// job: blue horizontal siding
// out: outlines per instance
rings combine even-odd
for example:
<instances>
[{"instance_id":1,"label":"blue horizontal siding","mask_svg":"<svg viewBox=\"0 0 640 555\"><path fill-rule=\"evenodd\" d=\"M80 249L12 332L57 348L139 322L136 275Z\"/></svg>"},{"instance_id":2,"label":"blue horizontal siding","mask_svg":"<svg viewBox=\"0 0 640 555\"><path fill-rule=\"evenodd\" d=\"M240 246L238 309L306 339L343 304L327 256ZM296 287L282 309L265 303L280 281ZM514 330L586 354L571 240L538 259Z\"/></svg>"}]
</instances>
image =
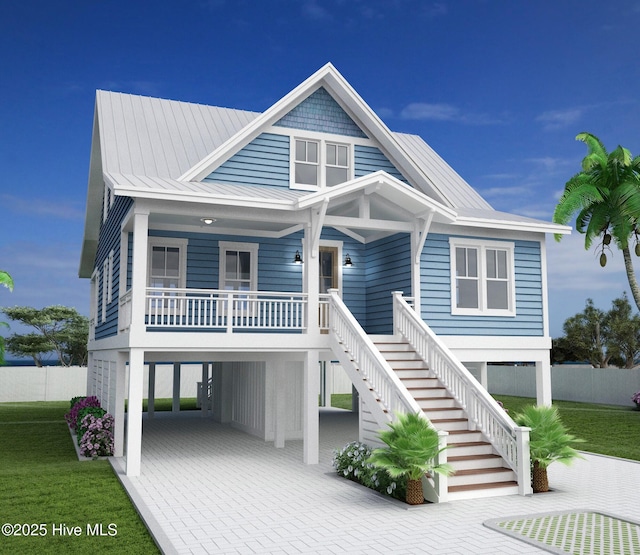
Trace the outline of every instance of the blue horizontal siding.
<instances>
[{"instance_id":1,"label":"blue horizontal siding","mask_svg":"<svg viewBox=\"0 0 640 555\"><path fill-rule=\"evenodd\" d=\"M422 317L437 334L454 335L542 336L543 332L543 306L540 244L533 241L512 241L515 245L514 253L516 298L516 317L451 315L451 288L449 236L442 234L430 234L425 243L421 258L421 295ZM493 241L497 239L486 239Z\"/></svg>"},{"instance_id":2,"label":"blue horizontal siding","mask_svg":"<svg viewBox=\"0 0 640 555\"><path fill-rule=\"evenodd\" d=\"M402 181L408 182L401 173L381 151L376 147L360 145L354 145L354 177L361 177L377 171L384 171Z\"/></svg>"},{"instance_id":3,"label":"blue horizontal siding","mask_svg":"<svg viewBox=\"0 0 640 555\"><path fill-rule=\"evenodd\" d=\"M289 181L290 167L289 163L290 155L289 136L270 133L263 133L224 163L202 181L221 183L266 186L289 187Z\"/></svg>"},{"instance_id":4,"label":"blue horizontal siding","mask_svg":"<svg viewBox=\"0 0 640 555\"><path fill-rule=\"evenodd\" d=\"M113 204L109 210L107 218L102 224L100 229L98 246L94 268L99 271L100 278L98 284L98 301L95 331L95 339L101 339L116 335L118 330L118 318L120 271L120 240L121 224L133 203L133 199L126 197L116 196ZM105 276L102 270L104 262L112 250L114 252L112 282L112 301L106 305L106 318L103 322L102 298Z\"/></svg>"},{"instance_id":5,"label":"blue horizontal siding","mask_svg":"<svg viewBox=\"0 0 640 555\"><path fill-rule=\"evenodd\" d=\"M366 262L367 266L366 279L367 305L366 332L373 334L391 334L393 330L393 301L391 293L395 291L402 291L407 295L411 295L410 240L410 235L402 233L372 242L366 246Z\"/></svg>"}]
</instances>

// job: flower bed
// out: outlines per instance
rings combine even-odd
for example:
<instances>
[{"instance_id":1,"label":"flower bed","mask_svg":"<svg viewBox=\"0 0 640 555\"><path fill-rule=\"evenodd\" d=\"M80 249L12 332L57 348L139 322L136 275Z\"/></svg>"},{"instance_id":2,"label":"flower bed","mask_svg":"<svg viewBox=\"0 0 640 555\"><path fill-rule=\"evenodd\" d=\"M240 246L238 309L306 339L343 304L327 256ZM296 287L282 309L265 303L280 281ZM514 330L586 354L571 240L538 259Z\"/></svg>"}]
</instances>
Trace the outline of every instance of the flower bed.
<instances>
[{"instance_id":1,"label":"flower bed","mask_svg":"<svg viewBox=\"0 0 640 555\"><path fill-rule=\"evenodd\" d=\"M351 442L339 450L335 450L332 464L338 475L361 484L380 493L405 501L406 495L406 479L392 479L385 470L377 468L372 464L367 462L372 450L368 445L358 442Z\"/></svg>"},{"instance_id":2,"label":"flower bed","mask_svg":"<svg viewBox=\"0 0 640 555\"><path fill-rule=\"evenodd\" d=\"M114 418L100 407L99 399L93 395L88 397L76 397L71 400L70 410L65 417L79 450L79 456L94 459L113 455L114 443L113 429L114 425Z\"/></svg>"}]
</instances>

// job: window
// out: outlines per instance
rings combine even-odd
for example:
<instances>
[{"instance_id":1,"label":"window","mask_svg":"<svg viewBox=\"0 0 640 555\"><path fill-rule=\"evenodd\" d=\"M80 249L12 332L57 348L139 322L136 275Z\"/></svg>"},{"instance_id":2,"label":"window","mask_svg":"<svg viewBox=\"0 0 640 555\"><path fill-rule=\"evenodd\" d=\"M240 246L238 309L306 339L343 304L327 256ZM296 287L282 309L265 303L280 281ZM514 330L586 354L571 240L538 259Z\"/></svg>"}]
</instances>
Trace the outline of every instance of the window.
<instances>
[{"instance_id":1,"label":"window","mask_svg":"<svg viewBox=\"0 0 640 555\"><path fill-rule=\"evenodd\" d=\"M324 186L331 187L352 179L351 149L348 145L331 142L320 139L310 139L294 138L293 142L294 146L292 176L293 185L298 188L314 190L318 187Z\"/></svg>"},{"instance_id":2,"label":"window","mask_svg":"<svg viewBox=\"0 0 640 555\"><path fill-rule=\"evenodd\" d=\"M318 154L319 146L318 141L311 141L296 139L295 142L295 183L305 185L318 186L319 158Z\"/></svg>"},{"instance_id":3,"label":"window","mask_svg":"<svg viewBox=\"0 0 640 555\"><path fill-rule=\"evenodd\" d=\"M492 315L515 316L515 296L513 243L503 242L487 242L470 239L456 239L450 239L451 261L452 314L467 315L479 314Z\"/></svg>"},{"instance_id":4,"label":"window","mask_svg":"<svg viewBox=\"0 0 640 555\"><path fill-rule=\"evenodd\" d=\"M219 288L224 290L245 291L253 291L257 290L257 264L258 244L254 243L233 243L221 241L219 244L220 248L220 271Z\"/></svg>"},{"instance_id":5,"label":"window","mask_svg":"<svg viewBox=\"0 0 640 555\"><path fill-rule=\"evenodd\" d=\"M172 238L151 238L149 242L148 283L150 288L173 289L179 289L186 287L186 258L187 240ZM168 300L177 294L164 291L153 291L152 295L165 297L165 307L173 307L173 301ZM159 307L154 300L150 307L155 308Z\"/></svg>"},{"instance_id":6,"label":"window","mask_svg":"<svg viewBox=\"0 0 640 555\"><path fill-rule=\"evenodd\" d=\"M105 323L107 315L107 305L112 302L113 298L113 251L111 251L108 257L103 261L102 276L102 291L101 314L101 321Z\"/></svg>"}]
</instances>

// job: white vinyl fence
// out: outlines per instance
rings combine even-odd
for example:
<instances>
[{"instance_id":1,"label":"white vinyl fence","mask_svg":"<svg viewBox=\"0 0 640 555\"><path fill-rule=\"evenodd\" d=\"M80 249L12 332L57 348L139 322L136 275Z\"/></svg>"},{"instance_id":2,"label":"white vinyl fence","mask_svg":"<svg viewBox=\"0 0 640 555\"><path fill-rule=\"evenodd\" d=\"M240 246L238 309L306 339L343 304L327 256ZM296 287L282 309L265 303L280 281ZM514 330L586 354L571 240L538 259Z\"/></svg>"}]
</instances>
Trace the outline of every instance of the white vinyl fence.
<instances>
[{"instance_id":1,"label":"white vinyl fence","mask_svg":"<svg viewBox=\"0 0 640 555\"><path fill-rule=\"evenodd\" d=\"M580 365L558 365L551 368L552 396L554 400L559 400L627 406L633 406L632 395L640 390L640 369L598 368ZM524 397L536 398L535 366L498 366L488 365L488 389L490 393ZM472 372L479 380L479 372L469 365Z\"/></svg>"},{"instance_id":2,"label":"white vinyl fence","mask_svg":"<svg viewBox=\"0 0 640 555\"><path fill-rule=\"evenodd\" d=\"M26 366L8 367L0 367L0 402L49 401L66 401L75 396L86 395L87 379L87 367L60 367L50 366L41 368ZM197 382L202 381L202 368L200 364L182 364L181 369L181 397L197 397ZM156 364L156 398L173 398L173 364ZM351 393L351 382L339 365L328 365L327 393ZM148 367L145 365L143 397L148 397Z\"/></svg>"}]
</instances>

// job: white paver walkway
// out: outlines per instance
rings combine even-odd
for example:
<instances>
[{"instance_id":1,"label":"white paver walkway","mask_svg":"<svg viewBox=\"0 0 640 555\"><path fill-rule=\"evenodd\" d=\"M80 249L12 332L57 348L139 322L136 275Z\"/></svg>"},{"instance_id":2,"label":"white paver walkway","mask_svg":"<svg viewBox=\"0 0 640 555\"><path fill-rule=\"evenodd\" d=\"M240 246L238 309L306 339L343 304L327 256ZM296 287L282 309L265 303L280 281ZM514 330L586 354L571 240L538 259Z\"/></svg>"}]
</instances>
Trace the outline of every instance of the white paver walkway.
<instances>
[{"instance_id":1,"label":"white paver walkway","mask_svg":"<svg viewBox=\"0 0 640 555\"><path fill-rule=\"evenodd\" d=\"M141 477L128 478L123 474L124 460L114 459L114 467L164 553L197 554L343 554L436 554L440 555L497 554L530 554L546 552L483 526L488 519L574 509L589 509L640 522L640 463L592 455L567 467L556 463L549 468L550 486L554 491L529 497L511 496L427 505L412 508L336 476L331 465L333 450L357 438L357 415L335 409L321 409L320 465L303 465L302 460L302 441L291 441L282 449L204 417L198 413L156 413L155 419L144 420L142 471Z\"/></svg>"}]
</instances>

